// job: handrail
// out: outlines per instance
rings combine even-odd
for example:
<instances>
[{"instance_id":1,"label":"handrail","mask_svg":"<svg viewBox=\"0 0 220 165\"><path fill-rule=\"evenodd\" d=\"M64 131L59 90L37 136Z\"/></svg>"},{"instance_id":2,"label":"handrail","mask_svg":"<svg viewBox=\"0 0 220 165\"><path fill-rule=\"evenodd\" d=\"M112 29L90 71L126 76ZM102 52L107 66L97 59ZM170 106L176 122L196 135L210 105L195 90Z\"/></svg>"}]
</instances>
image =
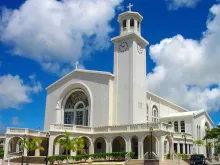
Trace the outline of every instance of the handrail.
<instances>
[{"instance_id":1,"label":"handrail","mask_svg":"<svg viewBox=\"0 0 220 165\"><path fill-rule=\"evenodd\" d=\"M144 155L144 160L147 160L148 158L148 153L147 151Z\"/></svg>"},{"instance_id":2,"label":"handrail","mask_svg":"<svg viewBox=\"0 0 220 165\"><path fill-rule=\"evenodd\" d=\"M159 158L156 153L152 152L152 153L157 161Z\"/></svg>"},{"instance_id":3,"label":"handrail","mask_svg":"<svg viewBox=\"0 0 220 165\"><path fill-rule=\"evenodd\" d=\"M131 159L130 152L128 152L125 156L125 162L127 162Z\"/></svg>"}]
</instances>

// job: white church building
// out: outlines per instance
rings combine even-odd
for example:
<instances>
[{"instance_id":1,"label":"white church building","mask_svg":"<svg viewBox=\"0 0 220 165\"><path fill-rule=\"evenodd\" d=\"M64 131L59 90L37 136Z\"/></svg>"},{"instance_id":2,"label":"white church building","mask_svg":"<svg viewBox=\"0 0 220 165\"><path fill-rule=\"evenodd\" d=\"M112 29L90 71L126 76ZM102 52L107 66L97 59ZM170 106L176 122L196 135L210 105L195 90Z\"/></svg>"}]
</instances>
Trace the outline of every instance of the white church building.
<instances>
[{"instance_id":1,"label":"white church building","mask_svg":"<svg viewBox=\"0 0 220 165\"><path fill-rule=\"evenodd\" d=\"M32 130L25 128L8 128L5 137L5 159L10 156L20 152L19 139L40 137L44 139L42 145L46 148L45 151L39 151L31 152L30 155L37 156L54 155L64 154L65 150L58 144L54 145L55 140L62 137L65 131L70 132L72 137L83 137L85 142L85 151L89 154L101 152L135 152L135 157L139 159L143 159L148 157L148 153L153 152L153 157L164 161L165 154L182 153L188 154L199 153L207 156L206 146L194 146L193 141L198 140L202 140L205 135L207 129L213 128L213 122L205 110L200 110L190 111L171 102L147 90L146 73L146 46L148 46L148 41L141 36L141 25L143 17L137 12L130 11L131 7L129 4L129 11L122 13L118 16L118 22L120 26L120 34L111 39L114 45L114 73L92 70L78 69L76 64L76 69L52 84L46 88L47 92L45 114L44 131ZM47 132L50 133L48 147L47 151ZM74 152L70 152L70 155L78 155ZM24 150L24 156L28 152Z\"/></svg>"}]
</instances>

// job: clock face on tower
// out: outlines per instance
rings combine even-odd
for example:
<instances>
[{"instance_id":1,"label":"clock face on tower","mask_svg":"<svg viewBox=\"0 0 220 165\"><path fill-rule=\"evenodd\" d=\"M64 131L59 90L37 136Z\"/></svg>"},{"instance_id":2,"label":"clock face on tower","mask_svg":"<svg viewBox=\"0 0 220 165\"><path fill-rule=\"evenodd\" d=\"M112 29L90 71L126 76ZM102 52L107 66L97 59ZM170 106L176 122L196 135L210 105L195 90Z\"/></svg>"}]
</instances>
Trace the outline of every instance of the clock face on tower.
<instances>
[{"instance_id":1,"label":"clock face on tower","mask_svg":"<svg viewBox=\"0 0 220 165\"><path fill-rule=\"evenodd\" d=\"M127 51L129 46L127 42L123 41L120 43L119 44L119 52L123 52Z\"/></svg>"},{"instance_id":2,"label":"clock face on tower","mask_svg":"<svg viewBox=\"0 0 220 165\"><path fill-rule=\"evenodd\" d=\"M143 53L143 49L140 43L138 41L137 46L137 50L139 54L142 54Z\"/></svg>"}]
</instances>

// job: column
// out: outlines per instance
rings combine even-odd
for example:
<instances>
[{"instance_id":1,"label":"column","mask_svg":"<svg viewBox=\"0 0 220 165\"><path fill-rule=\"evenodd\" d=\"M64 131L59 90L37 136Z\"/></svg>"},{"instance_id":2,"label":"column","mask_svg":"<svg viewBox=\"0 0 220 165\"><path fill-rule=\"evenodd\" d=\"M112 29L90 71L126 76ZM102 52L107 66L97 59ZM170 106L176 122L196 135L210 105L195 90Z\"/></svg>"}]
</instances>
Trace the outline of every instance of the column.
<instances>
[{"instance_id":1,"label":"column","mask_svg":"<svg viewBox=\"0 0 220 165\"><path fill-rule=\"evenodd\" d=\"M188 144L187 147L187 154L190 154L190 144Z\"/></svg>"},{"instance_id":2,"label":"column","mask_svg":"<svg viewBox=\"0 0 220 165\"><path fill-rule=\"evenodd\" d=\"M28 149L24 148L23 153L24 151L23 156L27 156L28 151L26 150Z\"/></svg>"},{"instance_id":3,"label":"column","mask_svg":"<svg viewBox=\"0 0 220 165\"><path fill-rule=\"evenodd\" d=\"M159 147L160 149L158 153L159 153L160 160L163 161L164 159L164 138L166 137L162 136L161 135L159 142Z\"/></svg>"},{"instance_id":4,"label":"column","mask_svg":"<svg viewBox=\"0 0 220 165\"><path fill-rule=\"evenodd\" d=\"M40 149L36 149L35 152L35 156L40 156ZM39 143L36 143L37 146L39 146Z\"/></svg>"},{"instance_id":5,"label":"column","mask_svg":"<svg viewBox=\"0 0 220 165\"><path fill-rule=\"evenodd\" d=\"M55 155L59 155L60 151L59 152L60 148L60 144L58 143L56 144L55 145Z\"/></svg>"},{"instance_id":6,"label":"column","mask_svg":"<svg viewBox=\"0 0 220 165\"><path fill-rule=\"evenodd\" d=\"M185 155L185 143L183 143L182 147L183 145L183 152Z\"/></svg>"},{"instance_id":7,"label":"column","mask_svg":"<svg viewBox=\"0 0 220 165\"><path fill-rule=\"evenodd\" d=\"M89 154L94 154L94 144L91 139L90 142L91 143L89 149Z\"/></svg>"},{"instance_id":8,"label":"column","mask_svg":"<svg viewBox=\"0 0 220 165\"><path fill-rule=\"evenodd\" d=\"M129 137L128 140L126 138L126 152L131 152L131 139Z\"/></svg>"},{"instance_id":9,"label":"column","mask_svg":"<svg viewBox=\"0 0 220 165\"><path fill-rule=\"evenodd\" d=\"M55 137L50 136L49 141L48 155L48 156L52 156L53 154L53 145Z\"/></svg>"},{"instance_id":10,"label":"column","mask_svg":"<svg viewBox=\"0 0 220 165\"><path fill-rule=\"evenodd\" d=\"M126 26L126 31L129 32L130 32L130 19L127 19Z\"/></svg>"},{"instance_id":11,"label":"column","mask_svg":"<svg viewBox=\"0 0 220 165\"><path fill-rule=\"evenodd\" d=\"M70 154L72 156L76 156L77 154L75 151L74 153L71 149Z\"/></svg>"},{"instance_id":12,"label":"column","mask_svg":"<svg viewBox=\"0 0 220 165\"><path fill-rule=\"evenodd\" d=\"M180 144L181 143L177 142L177 153L180 153Z\"/></svg>"},{"instance_id":13,"label":"column","mask_svg":"<svg viewBox=\"0 0 220 165\"><path fill-rule=\"evenodd\" d=\"M10 138L6 137L5 141L4 150L4 159L6 159L8 154L9 146L9 142Z\"/></svg>"},{"instance_id":14,"label":"column","mask_svg":"<svg viewBox=\"0 0 220 165\"><path fill-rule=\"evenodd\" d=\"M140 137L138 139L138 159L144 159L144 153L145 155L143 148L144 146L142 141Z\"/></svg>"}]
</instances>

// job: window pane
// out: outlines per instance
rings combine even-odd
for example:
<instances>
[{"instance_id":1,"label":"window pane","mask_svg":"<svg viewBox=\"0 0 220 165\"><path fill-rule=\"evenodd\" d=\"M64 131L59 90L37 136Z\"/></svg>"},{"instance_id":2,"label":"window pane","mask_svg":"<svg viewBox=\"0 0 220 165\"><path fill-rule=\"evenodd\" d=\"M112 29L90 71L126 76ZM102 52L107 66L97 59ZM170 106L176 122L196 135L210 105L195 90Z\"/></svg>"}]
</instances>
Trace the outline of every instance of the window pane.
<instances>
[{"instance_id":1,"label":"window pane","mask_svg":"<svg viewBox=\"0 0 220 165\"><path fill-rule=\"evenodd\" d=\"M74 112L65 112L64 117L64 124L73 124L74 114Z\"/></svg>"},{"instance_id":2,"label":"window pane","mask_svg":"<svg viewBox=\"0 0 220 165\"><path fill-rule=\"evenodd\" d=\"M77 111L76 118L76 125L83 125L83 111Z\"/></svg>"},{"instance_id":3,"label":"window pane","mask_svg":"<svg viewBox=\"0 0 220 165\"><path fill-rule=\"evenodd\" d=\"M85 125L88 126L88 110L86 110L85 113Z\"/></svg>"}]
</instances>

